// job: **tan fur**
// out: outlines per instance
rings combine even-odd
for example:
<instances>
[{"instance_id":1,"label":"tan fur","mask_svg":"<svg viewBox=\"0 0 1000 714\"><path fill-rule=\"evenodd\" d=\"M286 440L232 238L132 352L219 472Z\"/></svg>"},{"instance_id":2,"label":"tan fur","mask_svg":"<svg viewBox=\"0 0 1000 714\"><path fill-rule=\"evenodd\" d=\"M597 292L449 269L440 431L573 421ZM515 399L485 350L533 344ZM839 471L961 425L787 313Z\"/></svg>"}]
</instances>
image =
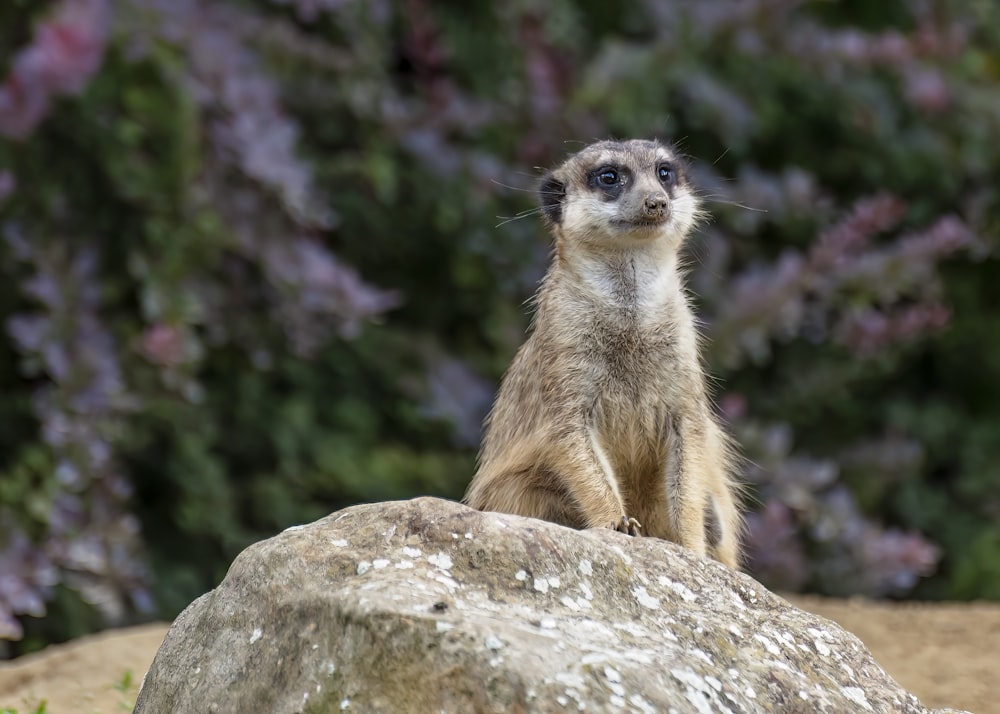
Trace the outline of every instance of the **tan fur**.
<instances>
[{"instance_id":1,"label":"tan fur","mask_svg":"<svg viewBox=\"0 0 1000 714\"><path fill-rule=\"evenodd\" d=\"M698 202L674 153L654 141L594 143L569 159L543 181L541 198L556 240L556 254L536 296L537 310L531 335L518 352L506 374L487 422L478 469L464 500L473 507L540 518L579 528L605 527L667 539L738 568L741 521L735 498L733 451L711 408L700 359L696 326L682 282L677 253L699 216ZM612 167L622 184L610 189L596 177ZM677 179L665 183L657 172L668 166Z\"/></svg>"}]
</instances>

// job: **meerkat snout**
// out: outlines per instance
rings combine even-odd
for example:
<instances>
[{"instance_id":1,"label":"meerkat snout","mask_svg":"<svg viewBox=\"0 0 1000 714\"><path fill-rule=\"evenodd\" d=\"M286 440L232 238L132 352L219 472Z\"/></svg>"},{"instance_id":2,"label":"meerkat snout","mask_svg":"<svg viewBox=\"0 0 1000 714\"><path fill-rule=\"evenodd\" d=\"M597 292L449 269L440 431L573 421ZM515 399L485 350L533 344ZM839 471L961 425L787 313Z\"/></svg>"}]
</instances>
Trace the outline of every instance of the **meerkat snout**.
<instances>
[{"instance_id":1,"label":"meerkat snout","mask_svg":"<svg viewBox=\"0 0 1000 714\"><path fill-rule=\"evenodd\" d=\"M643 206L643 212L645 216L651 219L661 219L666 217L668 204L666 195L661 193L656 194L650 194L645 198Z\"/></svg>"}]
</instances>

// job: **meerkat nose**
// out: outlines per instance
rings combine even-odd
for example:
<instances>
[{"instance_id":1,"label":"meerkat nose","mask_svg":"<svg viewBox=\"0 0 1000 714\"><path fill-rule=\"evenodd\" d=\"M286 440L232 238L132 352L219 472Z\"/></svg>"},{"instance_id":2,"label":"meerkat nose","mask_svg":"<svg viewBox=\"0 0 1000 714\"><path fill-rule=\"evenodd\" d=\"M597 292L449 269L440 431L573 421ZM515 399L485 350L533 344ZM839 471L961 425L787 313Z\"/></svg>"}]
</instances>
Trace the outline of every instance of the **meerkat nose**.
<instances>
[{"instance_id":1,"label":"meerkat nose","mask_svg":"<svg viewBox=\"0 0 1000 714\"><path fill-rule=\"evenodd\" d=\"M653 193L648 195L644 200L643 208L646 215L651 218L664 216L667 206L667 197L661 193Z\"/></svg>"}]
</instances>

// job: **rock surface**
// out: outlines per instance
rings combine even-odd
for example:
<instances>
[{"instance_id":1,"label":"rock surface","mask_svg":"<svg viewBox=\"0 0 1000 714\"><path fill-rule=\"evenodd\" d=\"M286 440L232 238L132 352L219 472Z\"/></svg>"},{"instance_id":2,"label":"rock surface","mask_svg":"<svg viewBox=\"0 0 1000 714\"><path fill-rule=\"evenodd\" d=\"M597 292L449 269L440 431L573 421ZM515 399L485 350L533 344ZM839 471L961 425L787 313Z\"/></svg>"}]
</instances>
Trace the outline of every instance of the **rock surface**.
<instances>
[{"instance_id":1,"label":"rock surface","mask_svg":"<svg viewBox=\"0 0 1000 714\"><path fill-rule=\"evenodd\" d=\"M440 712L929 712L887 675L856 638L828 621L798 610L747 577L669 543L602 530L580 532L536 520L478 512L445 500L425 498L353 507L249 547L236 560L221 585L186 608L168 632L141 689L134 712Z\"/></svg>"}]
</instances>

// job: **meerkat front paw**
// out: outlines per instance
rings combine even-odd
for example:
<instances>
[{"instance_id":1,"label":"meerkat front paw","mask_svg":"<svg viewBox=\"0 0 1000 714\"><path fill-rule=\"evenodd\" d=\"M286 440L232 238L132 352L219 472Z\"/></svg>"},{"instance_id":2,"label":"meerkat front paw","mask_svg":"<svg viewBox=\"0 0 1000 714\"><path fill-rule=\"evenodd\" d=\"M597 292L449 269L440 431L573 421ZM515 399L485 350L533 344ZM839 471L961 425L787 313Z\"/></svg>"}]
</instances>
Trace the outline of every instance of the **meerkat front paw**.
<instances>
[{"instance_id":1,"label":"meerkat front paw","mask_svg":"<svg viewBox=\"0 0 1000 714\"><path fill-rule=\"evenodd\" d=\"M628 534L628 535L637 537L641 535L642 525L634 518L623 515L617 523L613 522L610 526L611 529Z\"/></svg>"}]
</instances>

